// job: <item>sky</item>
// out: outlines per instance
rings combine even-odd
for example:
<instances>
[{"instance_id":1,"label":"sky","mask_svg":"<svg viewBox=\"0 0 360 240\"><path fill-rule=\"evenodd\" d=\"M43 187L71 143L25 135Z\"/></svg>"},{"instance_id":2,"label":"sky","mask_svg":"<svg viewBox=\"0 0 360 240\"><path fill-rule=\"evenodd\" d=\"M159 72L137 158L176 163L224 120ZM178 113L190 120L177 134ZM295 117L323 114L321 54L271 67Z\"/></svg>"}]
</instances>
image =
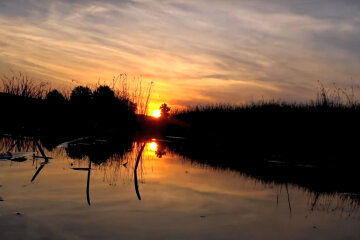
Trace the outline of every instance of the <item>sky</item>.
<instances>
[{"instance_id":1,"label":"sky","mask_svg":"<svg viewBox=\"0 0 360 240\"><path fill-rule=\"evenodd\" d=\"M55 87L70 87L77 84L88 85L109 81L118 74L127 74L129 78L140 78L144 87L153 82L151 108L157 107L160 103L165 102L172 106L183 106L210 103L242 103L266 99L280 99L290 101L306 101L315 98L320 82L326 86L358 89L360 84L360 1L356 0L209 0L67 0L60 1L49 0L0 0L0 72L5 75L20 71L36 79L49 82Z\"/></svg>"}]
</instances>

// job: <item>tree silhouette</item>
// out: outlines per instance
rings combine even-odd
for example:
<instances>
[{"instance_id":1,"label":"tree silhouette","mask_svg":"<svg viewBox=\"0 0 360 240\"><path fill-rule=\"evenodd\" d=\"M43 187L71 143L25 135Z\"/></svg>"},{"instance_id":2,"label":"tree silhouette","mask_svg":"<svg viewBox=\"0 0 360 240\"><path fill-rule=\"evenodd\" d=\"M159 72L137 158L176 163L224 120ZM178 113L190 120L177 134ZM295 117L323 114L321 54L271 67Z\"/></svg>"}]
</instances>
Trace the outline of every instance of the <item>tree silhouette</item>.
<instances>
[{"instance_id":1,"label":"tree silhouette","mask_svg":"<svg viewBox=\"0 0 360 240\"><path fill-rule=\"evenodd\" d=\"M161 112L161 116L165 117L163 118L168 118L170 116L170 112L171 108L165 103L163 103L160 107Z\"/></svg>"},{"instance_id":2,"label":"tree silhouette","mask_svg":"<svg viewBox=\"0 0 360 240\"><path fill-rule=\"evenodd\" d=\"M115 102L117 99L114 92L109 86L101 85L95 90L93 94L93 98L95 102L104 103L106 103Z\"/></svg>"},{"instance_id":3,"label":"tree silhouette","mask_svg":"<svg viewBox=\"0 0 360 240\"><path fill-rule=\"evenodd\" d=\"M53 90L49 92L46 96L46 101L51 104L64 104L66 101L65 97L57 90Z\"/></svg>"},{"instance_id":4,"label":"tree silhouette","mask_svg":"<svg viewBox=\"0 0 360 240\"><path fill-rule=\"evenodd\" d=\"M81 86L77 86L79 87L75 87L72 92L70 98L70 102L77 103L83 103L90 102L90 101L92 97L92 92L90 88Z\"/></svg>"}]
</instances>

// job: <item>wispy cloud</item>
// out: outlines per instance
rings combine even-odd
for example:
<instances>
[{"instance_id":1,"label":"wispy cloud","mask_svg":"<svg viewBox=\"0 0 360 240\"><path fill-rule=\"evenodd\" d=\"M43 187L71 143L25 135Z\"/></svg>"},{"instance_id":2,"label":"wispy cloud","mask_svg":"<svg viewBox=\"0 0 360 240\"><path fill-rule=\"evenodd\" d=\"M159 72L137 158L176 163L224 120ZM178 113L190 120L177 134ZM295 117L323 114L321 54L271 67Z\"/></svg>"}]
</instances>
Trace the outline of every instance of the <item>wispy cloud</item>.
<instances>
[{"instance_id":1,"label":"wispy cloud","mask_svg":"<svg viewBox=\"0 0 360 240\"><path fill-rule=\"evenodd\" d=\"M103 1L69 0L65 1L43 0L38 1L10 0L0 2L0 71L6 71L11 67L59 84L68 84L73 78L83 83L95 82L99 79L111 79L114 74L123 73L142 76L147 80L155 81L157 101L167 101L174 104L186 104L209 101L232 102L240 102L262 98L282 98L294 100L302 100L314 97L317 80L325 82L337 82L338 87L357 83L359 79L360 47L359 13L360 5L357 1L316 0L310 1L280 0L276 1L260 0L249 1L175 0L150 1L130 0L119 1L111 0Z\"/></svg>"}]
</instances>

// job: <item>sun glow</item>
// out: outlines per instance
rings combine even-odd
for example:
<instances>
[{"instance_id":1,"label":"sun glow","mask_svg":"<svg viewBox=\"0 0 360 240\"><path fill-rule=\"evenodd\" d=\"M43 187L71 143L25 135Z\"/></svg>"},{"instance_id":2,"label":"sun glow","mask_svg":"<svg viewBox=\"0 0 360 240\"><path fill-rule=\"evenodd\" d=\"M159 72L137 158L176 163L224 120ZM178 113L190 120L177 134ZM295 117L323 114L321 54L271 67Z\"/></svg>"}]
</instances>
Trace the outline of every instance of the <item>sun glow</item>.
<instances>
[{"instance_id":1,"label":"sun glow","mask_svg":"<svg viewBox=\"0 0 360 240\"><path fill-rule=\"evenodd\" d=\"M151 142L149 148L151 149L149 150L156 151L157 151L158 147L157 143L155 142Z\"/></svg>"},{"instance_id":2,"label":"sun glow","mask_svg":"<svg viewBox=\"0 0 360 240\"><path fill-rule=\"evenodd\" d=\"M162 115L161 114L160 110L156 109L157 110L153 110L152 115L153 117L158 118Z\"/></svg>"}]
</instances>

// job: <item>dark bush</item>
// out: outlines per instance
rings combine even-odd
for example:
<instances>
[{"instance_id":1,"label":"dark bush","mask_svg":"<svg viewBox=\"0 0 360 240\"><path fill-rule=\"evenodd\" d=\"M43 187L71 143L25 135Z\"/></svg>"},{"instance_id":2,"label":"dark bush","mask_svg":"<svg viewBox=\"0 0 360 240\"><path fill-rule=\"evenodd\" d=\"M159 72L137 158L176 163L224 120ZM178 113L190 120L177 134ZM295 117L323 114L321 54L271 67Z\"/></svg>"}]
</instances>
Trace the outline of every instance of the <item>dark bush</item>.
<instances>
[{"instance_id":1,"label":"dark bush","mask_svg":"<svg viewBox=\"0 0 360 240\"><path fill-rule=\"evenodd\" d=\"M115 95L114 91L107 86L103 85L101 86L100 86L95 90L93 94L93 98L95 102L114 102L114 100L117 100L115 96Z\"/></svg>"},{"instance_id":2,"label":"dark bush","mask_svg":"<svg viewBox=\"0 0 360 240\"><path fill-rule=\"evenodd\" d=\"M46 101L51 104L64 104L66 101L65 97L58 91L57 90L53 90L49 92L46 96Z\"/></svg>"},{"instance_id":3,"label":"dark bush","mask_svg":"<svg viewBox=\"0 0 360 240\"><path fill-rule=\"evenodd\" d=\"M79 87L75 87L72 92L70 98L70 102L78 104L79 103L88 103L91 101L92 97L92 92L90 88L81 86L77 86Z\"/></svg>"}]
</instances>

